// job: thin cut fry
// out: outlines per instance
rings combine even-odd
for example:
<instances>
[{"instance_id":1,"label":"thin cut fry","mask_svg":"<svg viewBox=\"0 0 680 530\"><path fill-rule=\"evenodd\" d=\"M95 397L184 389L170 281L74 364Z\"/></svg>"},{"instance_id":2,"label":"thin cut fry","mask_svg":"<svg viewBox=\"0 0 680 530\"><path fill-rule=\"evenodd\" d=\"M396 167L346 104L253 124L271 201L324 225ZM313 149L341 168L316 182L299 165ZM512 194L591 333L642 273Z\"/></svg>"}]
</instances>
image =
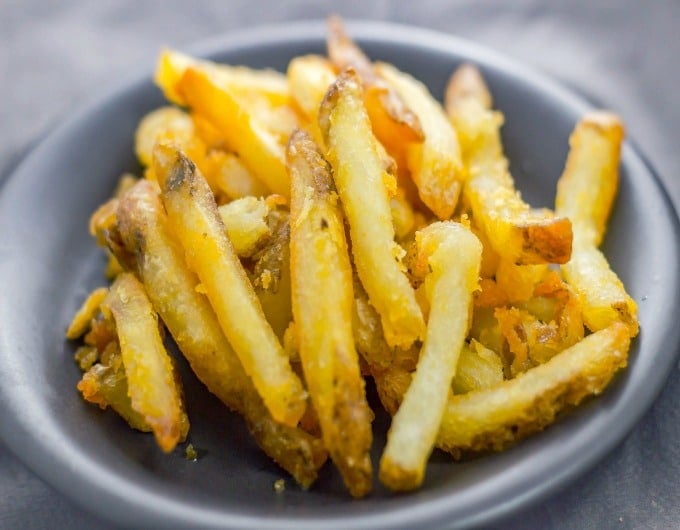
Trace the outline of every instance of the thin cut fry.
<instances>
[{"instance_id":1,"label":"thin cut fry","mask_svg":"<svg viewBox=\"0 0 680 530\"><path fill-rule=\"evenodd\" d=\"M581 300L586 325L593 331L601 329L616 321L620 321L627 325L632 336L638 333L637 304L626 292L624 286L603 255L598 249L618 186L618 171L621 143L624 133L623 126L616 115L605 112L594 112L585 116L576 127L570 139L570 151L564 172L558 183L556 202L556 211L560 214L571 218L574 229L574 250L571 260L562 266L564 276L577 292Z\"/></svg>"},{"instance_id":2,"label":"thin cut fry","mask_svg":"<svg viewBox=\"0 0 680 530\"><path fill-rule=\"evenodd\" d=\"M258 70L246 67L221 64L203 60L199 60L175 50L167 49L162 51L157 63L154 80L171 102L183 105L187 103L178 87L179 82L187 69L194 68L202 70L214 77L217 83L223 87L245 97L255 95L265 97L274 104L285 104L289 99L290 94L285 76L280 73L270 69Z\"/></svg>"},{"instance_id":3,"label":"thin cut fry","mask_svg":"<svg viewBox=\"0 0 680 530\"><path fill-rule=\"evenodd\" d=\"M306 396L300 380L293 371L280 343L266 319L256 295L228 238L208 184L192 162L172 146L158 144L154 151L154 167L162 192L162 199L168 214L169 222L185 250L188 264L197 273L224 332L273 417L286 425L295 426L304 413Z\"/></svg>"},{"instance_id":4,"label":"thin cut fry","mask_svg":"<svg viewBox=\"0 0 680 530\"><path fill-rule=\"evenodd\" d=\"M189 425L184 408L179 384L172 361L163 344L158 328L158 322L156 314L148 299L143 287L131 273L122 273L114 281L106 298L102 303L102 311L112 314L116 324L122 359L128 384L128 391L133 409L140 414L152 429L157 442L163 451L169 452L186 437Z\"/></svg>"},{"instance_id":5,"label":"thin cut fry","mask_svg":"<svg viewBox=\"0 0 680 530\"><path fill-rule=\"evenodd\" d=\"M426 138L421 142L407 144L407 163L421 199L441 220L450 219L457 204L464 180L463 162L457 135L440 104L434 99L425 85L411 76L386 63L378 63L375 70L399 93L401 97L416 114L422 126Z\"/></svg>"},{"instance_id":6,"label":"thin cut fry","mask_svg":"<svg viewBox=\"0 0 680 530\"><path fill-rule=\"evenodd\" d=\"M284 151L274 134L264 127L248 113L242 101L234 94L220 85L207 72L189 67L184 73L177 87L189 107L206 118L209 122L223 134L228 147L238 153L244 163L273 191L288 198L290 191L290 183L285 167Z\"/></svg>"},{"instance_id":7,"label":"thin cut fry","mask_svg":"<svg viewBox=\"0 0 680 530\"><path fill-rule=\"evenodd\" d=\"M566 263L571 256L572 228L569 219L565 217L556 217L552 211L545 209L533 209L523 201L508 170L508 163L503 154L500 136L500 127L503 121L502 115L489 109L490 98L479 74L470 74L471 65L465 65L452 74L447 91L446 108L458 134L468 170L468 177L464 190L464 198L471 208L475 221L482 229L496 252L502 257L516 264Z\"/></svg>"},{"instance_id":8,"label":"thin cut fry","mask_svg":"<svg viewBox=\"0 0 680 530\"><path fill-rule=\"evenodd\" d=\"M372 443L371 416L366 399L352 332L352 275L339 199L334 190L330 167L308 134L298 130L290 138L287 153L288 166L291 178L291 262L293 311L299 343L299 352L306 381L320 424L325 444L334 462L338 467L352 496L361 498L370 491L372 483L372 471L369 451Z\"/></svg>"},{"instance_id":9,"label":"thin cut fry","mask_svg":"<svg viewBox=\"0 0 680 530\"><path fill-rule=\"evenodd\" d=\"M512 380L507 380L491 388L450 397L446 409L439 432L437 446L458 458L463 452L474 451L501 450L532 433L539 431L554 421L555 417L566 407L579 404L584 398L601 393L618 370L626 366L630 340L626 326L615 322L609 327L590 335L544 364L531 369Z\"/></svg>"},{"instance_id":10,"label":"thin cut fry","mask_svg":"<svg viewBox=\"0 0 680 530\"><path fill-rule=\"evenodd\" d=\"M120 231L128 250L136 256L137 272L142 280L151 300L197 377L229 408L243 414L256 441L264 451L285 469L304 487L311 485L326 457L321 441L296 428L286 426L275 421L270 415L224 334L206 297L197 291L199 280L186 266L183 249L172 232L155 186L148 182L141 182L122 198L118 210Z\"/></svg>"},{"instance_id":11,"label":"thin cut fry","mask_svg":"<svg viewBox=\"0 0 680 530\"><path fill-rule=\"evenodd\" d=\"M425 324L413 290L402 269L401 260L404 251L394 241L394 228L392 223L388 193L384 182L387 177L375 148L376 140L371 131L367 115L361 97L361 88L356 74L350 69L341 74L329 90L322 104L319 115L319 125L326 139L328 151L327 157L333 168L335 184L349 223L354 260L359 276L372 304L380 314L386 339L391 346L407 347L419 338L424 336Z\"/></svg>"},{"instance_id":12,"label":"thin cut fry","mask_svg":"<svg viewBox=\"0 0 680 530\"><path fill-rule=\"evenodd\" d=\"M72 320L66 332L66 338L72 340L77 338L84 334L88 329L91 321L96 315L102 302L108 293L108 288L102 287L91 292L77 311Z\"/></svg>"},{"instance_id":13,"label":"thin cut fry","mask_svg":"<svg viewBox=\"0 0 680 530\"><path fill-rule=\"evenodd\" d=\"M385 449L380 462L380 480L393 490L408 490L417 488L423 481L426 463L433 448L457 367L459 355L467 334L472 308L472 293L477 287L481 257L481 244L474 234L461 225L451 222L434 223L415 235L421 259L427 262L431 271L425 278L426 292L431 306L427 333L416 371L400 406L392 421Z\"/></svg>"}]
</instances>

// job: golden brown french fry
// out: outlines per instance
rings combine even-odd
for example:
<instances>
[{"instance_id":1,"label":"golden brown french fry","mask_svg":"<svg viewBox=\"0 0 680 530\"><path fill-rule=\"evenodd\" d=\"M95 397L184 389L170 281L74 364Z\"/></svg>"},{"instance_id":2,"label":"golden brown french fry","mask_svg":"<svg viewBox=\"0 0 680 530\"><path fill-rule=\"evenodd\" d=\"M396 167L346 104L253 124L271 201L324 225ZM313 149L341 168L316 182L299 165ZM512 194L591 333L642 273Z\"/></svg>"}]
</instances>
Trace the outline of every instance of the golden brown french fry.
<instances>
[{"instance_id":1,"label":"golden brown french fry","mask_svg":"<svg viewBox=\"0 0 680 530\"><path fill-rule=\"evenodd\" d=\"M72 340L77 338L84 334L88 329L90 325L90 321L95 317L99 310L101 303L108 293L108 288L102 287L94 290L89 294L75 314L66 332L66 338Z\"/></svg>"},{"instance_id":2,"label":"golden brown french fry","mask_svg":"<svg viewBox=\"0 0 680 530\"><path fill-rule=\"evenodd\" d=\"M601 241L618 186L618 170L621 144L624 133L623 125L616 115L606 112L594 112L586 115L577 125L570 139L570 150L564 172L558 182L556 201L556 212L570 218L574 228L574 250L570 261L562 266L564 276L577 292L581 301L586 325L593 331L603 328L618 320L627 325L632 337L638 333L637 306L604 256L597 248Z\"/></svg>"},{"instance_id":3,"label":"golden brown french fry","mask_svg":"<svg viewBox=\"0 0 680 530\"><path fill-rule=\"evenodd\" d=\"M518 264L564 263L570 259L572 242L572 227L568 218L557 216L549 209L533 209L520 198L508 169L508 164L503 154L499 130L503 120L501 113L490 110L488 92L480 75L469 73L472 66L467 65L452 75L447 90L446 108L458 134L469 175L464 188L465 201L470 205L475 221L482 229L496 252L508 261Z\"/></svg>"},{"instance_id":4,"label":"golden brown french fry","mask_svg":"<svg viewBox=\"0 0 680 530\"><path fill-rule=\"evenodd\" d=\"M392 346L408 347L417 339L424 336L425 324L413 290L402 269L401 260L404 251L394 241L394 232L385 180L388 176L382 167L380 158L375 148L376 140L371 131L370 124L362 101L360 81L352 70L343 71L329 90L320 108L319 122L328 150L327 157L334 170L334 180L349 224L354 260L359 276L371 302L380 315L386 340Z\"/></svg>"},{"instance_id":5,"label":"golden brown french fry","mask_svg":"<svg viewBox=\"0 0 680 530\"><path fill-rule=\"evenodd\" d=\"M441 220L450 218L457 204L464 180L463 162L457 135L440 104L433 97L425 85L411 76L386 63L380 63L375 66L377 73L389 83L418 117L423 129L425 137L422 142L411 143L407 144L407 163L421 199Z\"/></svg>"},{"instance_id":6,"label":"golden brown french fry","mask_svg":"<svg viewBox=\"0 0 680 530\"><path fill-rule=\"evenodd\" d=\"M131 273L122 273L116 278L101 306L103 313L112 315L115 322L128 386L128 391L132 408L143 417L153 431L156 441L163 451L169 452L188 434L189 424L184 409L180 386L172 360L165 348L159 333L157 316L141 284Z\"/></svg>"},{"instance_id":7,"label":"golden brown french fry","mask_svg":"<svg viewBox=\"0 0 680 530\"><path fill-rule=\"evenodd\" d=\"M584 398L601 393L618 370L626 366L630 340L627 329L623 324L615 323L609 327L592 334L554 357L546 363L531 369L511 380L507 380L493 387L450 397L446 409L438 435L437 446L458 458L463 452L474 451L501 450L532 433L539 431L554 421L556 415L567 407L579 404Z\"/></svg>"},{"instance_id":8,"label":"golden brown french fry","mask_svg":"<svg viewBox=\"0 0 680 530\"><path fill-rule=\"evenodd\" d=\"M291 137L287 151L287 160L291 181L291 270L293 311L298 337L299 351L306 382L319 420L324 441L334 462L338 467L352 496L361 498L370 491L372 484L372 471L369 451L372 443L371 414L367 403L351 326L352 304L352 274L339 199L334 189L330 166L308 134L298 129Z\"/></svg>"},{"instance_id":9,"label":"golden brown french fry","mask_svg":"<svg viewBox=\"0 0 680 530\"><path fill-rule=\"evenodd\" d=\"M304 487L311 485L326 457L322 442L299 429L280 424L271 417L224 334L206 297L197 290L199 279L186 265L183 248L172 232L155 186L149 182L140 182L122 198L118 210L119 228L128 250L136 256L137 271L152 302L199 380L226 405L244 416L256 441L264 451L286 470Z\"/></svg>"},{"instance_id":10,"label":"golden brown french fry","mask_svg":"<svg viewBox=\"0 0 680 530\"><path fill-rule=\"evenodd\" d=\"M364 87L364 99L367 111L370 118L374 133L383 144L397 148L407 143L422 141L425 136L417 115L409 108L400 95L376 73L370 60L346 32L341 18L335 14L327 18L328 27L327 48L329 58L338 72L351 68L357 73Z\"/></svg>"},{"instance_id":11,"label":"golden brown french fry","mask_svg":"<svg viewBox=\"0 0 680 530\"><path fill-rule=\"evenodd\" d=\"M274 104L283 104L288 102L290 94L285 76L280 73L270 69L258 70L246 67L221 64L197 59L175 50L166 49L161 52L158 60L154 77L155 83L163 90L164 94L171 102L183 105L187 103L178 87L179 82L187 69L194 68L204 71L214 77L219 85L244 97L261 96L265 97Z\"/></svg>"},{"instance_id":12,"label":"golden brown french fry","mask_svg":"<svg viewBox=\"0 0 680 530\"><path fill-rule=\"evenodd\" d=\"M430 272L425 278L425 289L431 306L426 336L415 373L388 432L387 443L380 462L380 480L392 490L408 490L417 488L423 481L427 460L432 452L455 374L459 356L467 334L472 308L472 293L477 287L482 250L480 242L470 230L459 224L451 222L438 222L415 234L421 260L427 261Z\"/></svg>"},{"instance_id":13,"label":"golden brown french fry","mask_svg":"<svg viewBox=\"0 0 680 530\"><path fill-rule=\"evenodd\" d=\"M187 68L177 86L178 91L192 110L203 116L224 135L225 142L229 148L239 154L244 164L275 193L288 197L290 192L290 183L285 167L284 151L275 135L252 117L240 99L229 90L219 85L212 76L202 70Z\"/></svg>"},{"instance_id":14,"label":"golden brown french fry","mask_svg":"<svg viewBox=\"0 0 680 530\"><path fill-rule=\"evenodd\" d=\"M227 236L209 186L194 164L173 146L158 144L154 150L154 167L162 192L162 198L171 225L185 251L189 267L196 272L224 332L273 417L286 425L295 426L304 413L306 396L300 380L293 371L280 343L266 319L254 290Z\"/></svg>"}]
</instances>

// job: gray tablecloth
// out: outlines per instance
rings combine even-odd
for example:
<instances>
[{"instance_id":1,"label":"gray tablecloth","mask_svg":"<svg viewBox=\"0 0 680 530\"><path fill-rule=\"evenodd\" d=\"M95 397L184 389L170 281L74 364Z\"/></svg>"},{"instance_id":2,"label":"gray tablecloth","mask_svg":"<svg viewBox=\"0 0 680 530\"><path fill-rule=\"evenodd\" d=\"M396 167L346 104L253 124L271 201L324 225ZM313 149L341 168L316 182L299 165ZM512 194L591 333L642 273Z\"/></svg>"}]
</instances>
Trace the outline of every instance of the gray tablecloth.
<instances>
[{"instance_id":1,"label":"gray tablecloth","mask_svg":"<svg viewBox=\"0 0 680 530\"><path fill-rule=\"evenodd\" d=\"M0 10L0 175L6 174L32 143L76 107L130 72L151 67L161 44L181 45L227 31L264 23L324 17L332 11L349 18L379 19L418 25L473 39L544 71L624 116L629 133L660 172L677 209L680 202L678 139L680 135L680 70L678 66L680 1L658 0L648 2L589 0L554 2L537 0L493 1L420 0L413 2L345 0L341 2L292 0L284 2L232 1L118 1L114 2L2 0ZM498 525L507 528L680 528L680 366L676 366L658 400L621 446L586 475L546 501L517 514ZM0 528L110 528L104 523L74 506L32 474L0 444Z\"/></svg>"}]
</instances>

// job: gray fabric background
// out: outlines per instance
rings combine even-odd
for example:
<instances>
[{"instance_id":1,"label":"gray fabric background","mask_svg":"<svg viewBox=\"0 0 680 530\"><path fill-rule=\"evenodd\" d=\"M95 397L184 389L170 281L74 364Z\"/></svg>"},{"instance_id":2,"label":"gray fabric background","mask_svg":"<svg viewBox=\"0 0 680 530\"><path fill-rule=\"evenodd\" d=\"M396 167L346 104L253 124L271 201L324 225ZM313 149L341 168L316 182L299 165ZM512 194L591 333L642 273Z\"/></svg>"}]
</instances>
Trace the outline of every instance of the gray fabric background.
<instances>
[{"instance_id":1,"label":"gray fabric background","mask_svg":"<svg viewBox=\"0 0 680 530\"><path fill-rule=\"evenodd\" d=\"M116 2L1 0L0 11L0 176L8 173L34 141L82 103L133 72L152 67L160 45L181 45L223 32L259 24L298 19L322 18L332 11L349 18L378 19L419 25L472 39L533 66L623 115L630 135L660 172L677 209L680 204L680 159L677 146L680 133L679 2L675 0L634 1L582 0L569 2L520 0L514 2L461 0L419 0L415 2L345 0L341 2L293 0L287 2L229 1L120 1ZM680 365L676 365L662 394L625 442L588 474L538 506L534 506L497 525L504 528L680 528ZM112 528L72 505L31 473L0 445L0 528Z\"/></svg>"}]
</instances>

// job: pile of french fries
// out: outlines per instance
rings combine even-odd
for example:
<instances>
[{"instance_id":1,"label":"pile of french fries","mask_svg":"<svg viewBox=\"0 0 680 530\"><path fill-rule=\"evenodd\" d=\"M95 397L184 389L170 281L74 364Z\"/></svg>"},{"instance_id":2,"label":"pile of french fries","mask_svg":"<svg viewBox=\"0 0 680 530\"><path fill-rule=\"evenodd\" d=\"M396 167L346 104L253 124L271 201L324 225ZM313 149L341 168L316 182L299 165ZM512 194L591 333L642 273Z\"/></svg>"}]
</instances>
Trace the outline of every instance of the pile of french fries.
<instances>
[{"instance_id":1,"label":"pile of french fries","mask_svg":"<svg viewBox=\"0 0 680 530\"><path fill-rule=\"evenodd\" d=\"M436 446L454 456L503 449L551 423L562 410L604 390L616 371L626 365L630 339L638 333L637 307L599 249L616 192L623 127L616 115L606 112L590 112L575 127L564 172L559 180L554 210L531 208L516 190L501 143L502 114L492 108L492 96L475 66L462 64L450 78L443 106L422 83L392 65L372 62L346 33L340 18L330 17L327 57L310 55L293 58L286 73L205 62L168 49L160 55L155 80L173 105L154 110L140 120L134 147L144 170L143 178L124 175L112 198L93 214L89 229L110 256L106 272L113 284L94 290L73 318L66 337L84 340L74 356L84 374L77 386L85 400L114 410L136 429L152 432L162 451L171 452L190 430L179 377L162 337L168 332L200 381L230 409L242 415L258 445L307 489L329 456L353 497L368 495L373 485L371 409L366 398L365 377L371 377L392 422L378 467L380 481L392 490L412 490L423 483L428 458Z\"/></svg>"}]
</instances>

